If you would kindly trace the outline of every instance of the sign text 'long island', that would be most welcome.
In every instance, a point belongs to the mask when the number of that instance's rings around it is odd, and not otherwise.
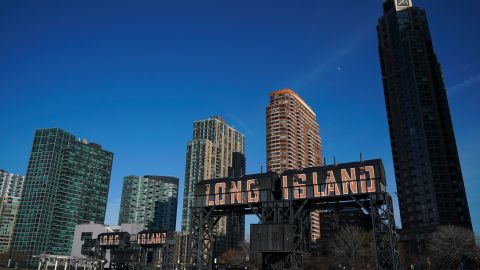
[[[225,178],[201,181],[196,186],[196,206],[200,207],[254,204],[279,200],[299,200],[321,198],[325,199],[356,194],[366,194],[380,192],[384,192],[386,188],[386,180],[383,165],[380,159],[371,160],[318,167],[312,167],[299,170],[289,170],[280,175],[271,172],[260,174],[247,175],[239,178]]]

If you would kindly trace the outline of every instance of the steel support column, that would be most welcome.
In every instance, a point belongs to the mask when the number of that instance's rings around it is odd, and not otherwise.
[[[397,246],[397,240],[398,238],[396,233],[391,196],[387,193],[372,193],[370,196],[370,211],[372,220],[376,257],[377,270],[400,270],[399,257]]]
[[[175,239],[168,239],[166,243],[162,248],[162,270],[173,270],[175,269],[176,247],[175,243]]]
[[[278,201],[266,203],[262,203],[261,210],[262,215],[261,224],[286,224],[293,225],[293,229],[292,233],[294,246],[292,252],[262,252],[262,270],[281,270],[286,269],[299,270],[303,269],[303,254],[306,250],[305,233],[305,223],[309,222],[309,215],[304,212],[303,208],[307,204],[308,200],[307,200],[302,203],[296,203],[292,201]]]
[[[209,209],[203,208],[197,208],[192,211],[192,226],[190,246],[191,258],[191,266],[195,269],[213,269],[213,247],[215,239],[215,235],[214,232],[215,226],[220,218],[220,216],[214,216],[213,214],[215,207]]]

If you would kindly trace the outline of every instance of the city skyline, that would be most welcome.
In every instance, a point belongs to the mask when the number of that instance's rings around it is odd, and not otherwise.
[[[35,129],[57,127],[101,143],[104,147],[115,153],[106,223],[116,223],[123,177],[132,174],[140,175],[149,174],[172,175],[180,178],[179,201],[182,201],[185,160],[185,144],[191,134],[191,122],[219,114],[246,136],[247,173],[259,172],[262,165],[265,169],[265,151],[264,108],[268,103],[268,93],[283,88],[294,88],[317,113],[326,147],[324,151],[328,164],[333,163],[334,154],[338,162],[357,160],[361,151],[366,158],[383,158],[386,167],[389,191],[395,191],[392,161],[377,51],[375,27],[377,18],[381,15],[381,3],[375,2],[359,8],[355,13],[365,13],[360,16],[344,10],[346,3],[332,3],[332,9],[362,22],[359,26],[327,16],[336,23],[334,29],[322,26],[321,9],[309,14],[304,6],[298,13],[305,14],[307,19],[289,23],[281,22],[280,30],[256,16],[252,19],[267,30],[253,36],[241,31],[238,36],[252,40],[272,31],[267,37],[274,43],[289,34],[296,40],[306,40],[310,34],[311,39],[300,44],[289,41],[274,48],[244,43],[245,49],[232,45],[238,38],[229,36],[222,42],[240,52],[240,57],[232,58],[227,51],[214,47],[209,68],[197,75],[191,71],[204,69],[199,53],[209,51],[206,43],[201,43],[186,55],[194,57],[191,65],[183,68],[174,64],[171,73],[161,74],[164,70],[150,61],[136,62],[133,58],[125,59],[119,57],[119,53],[133,48],[135,56],[147,57],[138,51],[150,39],[140,34],[138,43],[119,44],[117,49],[107,50],[114,43],[107,38],[94,41],[87,39],[103,33],[111,33],[110,39],[117,42],[121,32],[111,32],[109,27],[81,34],[87,44],[87,51],[80,51],[79,57],[60,59],[79,50],[73,43],[78,37],[68,36],[62,50],[50,48],[56,39],[48,35],[52,22],[45,22],[39,26],[47,35],[36,36],[33,25],[38,16],[20,23],[22,15],[16,20],[7,14],[13,7],[2,9],[0,30],[9,40],[2,44],[0,55],[8,63],[0,76],[0,91],[7,102],[0,110],[0,120],[10,128],[0,136],[1,143],[0,167],[8,171],[24,175],[27,167],[29,150]],[[415,4],[427,10],[435,48],[443,66],[452,115],[474,228],[479,233],[479,200],[472,195],[480,187],[478,180],[480,173],[476,166],[480,129],[475,117],[480,113],[475,103],[479,96],[477,91],[480,71],[479,53],[474,50],[480,43],[477,38],[451,30],[470,23],[478,23],[472,13],[480,8],[477,2],[462,3],[415,1]],[[27,27],[27,34],[36,38],[30,48],[14,47],[25,40],[4,28],[5,22],[10,22],[19,33]],[[147,46],[146,52],[155,55],[176,43],[169,43],[162,47],[160,37],[152,47]],[[117,69],[98,75],[112,67],[109,61],[118,66],[120,61],[139,66],[138,70]],[[272,11],[269,19],[277,20],[287,13],[286,4]],[[237,30],[252,30],[252,25],[240,26],[240,19],[229,19],[214,17],[228,21]],[[77,30],[83,29],[74,18],[60,18]],[[227,30],[214,27],[201,16],[201,27],[212,27],[220,34]],[[268,54],[259,58],[244,56],[256,48],[255,55]],[[225,56],[234,62],[231,66],[219,60]],[[99,69],[91,73],[92,63],[101,63]],[[91,60],[108,51],[101,62]],[[309,27],[309,31],[295,32],[296,27]],[[58,105],[61,113],[56,113],[48,107]],[[81,9],[76,14],[88,14],[98,19],[95,15]],[[22,55],[30,50],[34,57],[30,59]],[[290,67],[275,67],[285,61]],[[137,28],[133,27],[126,29],[130,35]],[[295,46],[301,47],[309,53],[302,53]],[[71,66],[65,61],[78,60]],[[135,17],[137,25],[145,22]],[[189,38],[199,37],[189,31]],[[82,61],[81,55],[93,57]],[[146,154],[144,158],[131,158],[142,154]],[[99,51],[88,51],[98,45]],[[207,100],[214,93],[218,93],[217,97]],[[337,30],[339,36],[331,36]],[[65,5],[60,10],[69,10]],[[318,30],[317,25],[326,28]],[[267,7],[258,7],[262,11]],[[179,59],[185,65],[185,59]],[[177,74],[170,79],[165,78]]]

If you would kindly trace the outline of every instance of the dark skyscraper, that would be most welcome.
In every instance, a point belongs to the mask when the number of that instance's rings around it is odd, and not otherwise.
[[[229,228],[226,233],[225,250],[239,248],[241,244],[245,239],[245,215],[233,215],[227,217],[227,228]],[[229,169],[228,177],[240,177],[245,175],[246,165],[245,158],[243,154],[235,151],[232,155],[232,165]]]
[[[404,240],[421,241],[439,225],[453,224],[471,228],[471,221],[456,144],[442,72],[433,47],[425,11],[417,7],[413,7],[410,0],[389,0],[384,2],[384,14],[377,25],[382,75],[397,187]]]
[[[104,222],[113,158],[113,153],[103,150],[100,145],[81,140],[61,129],[54,128],[52,129],[41,129],[36,131],[30,156],[23,193],[15,226],[12,243],[12,251],[24,254],[31,260],[31,255],[38,255],[44,253],[62,255],[70,255],[75,227],[79,223],[87,223],[91,221],[98,223]]]

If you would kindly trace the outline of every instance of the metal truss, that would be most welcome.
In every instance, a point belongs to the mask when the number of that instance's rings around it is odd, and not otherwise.
[[[397,243],[398,237],[395,228],[392,201],[391,196],[387,193],[373,193],[369,195],[370,199],[370,212],[372,219],[374,238],[375,243],[377,270],[395,270],[400,269],[399,256],[397,248]]]
[[[192,228],[189,246],[190,258],[190,265],[192,269],[213,269],[213,256],[215,236],[214,232],[215,230],[215,226],[220,218],[220,215],[214,215],[215,207],[208,208],[195,208],[192,212]]]
[[[168,239],[166,243],[166,244],[161,247],[162,260],[161,267],[162,270],[174,270],[175,268],[176,248],[176,244],[175,239]]]
[[[308,211],[304,211],[305,206],[308,204],[308,199],[301,202],[285,201],[263,202],[259,207],[257,217],[258,215],[262,224],[286,224],[293,225],[292,238],[293,236],[293,250],[287,253],[281,252],[266,252],[262,253],[262,270],[293,269],[303,269],[303,254],[308,251],[310,216]]]

